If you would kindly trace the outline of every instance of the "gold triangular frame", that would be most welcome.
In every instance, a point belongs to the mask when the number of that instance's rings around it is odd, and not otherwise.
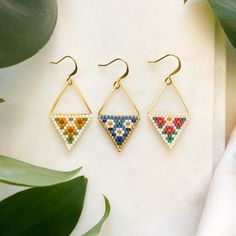
[[[161,88],[158,92],[151,105],[148,111],[148,114],[154,114],[152,113],[156,114],[155,113],[154,109],[153,109],[159,98],[163,92],[166,87],[172,85],[173,85],[174,88],[177,93],[178,96],[180,97],[183,104],[186,110],[188,115],[190,115],[190,112],[187,105],[186,104],[182,95],[173,81],[172,79],[170,85],[168,80],[166,80]]]
[[[92,115],[92,112],[86,100],[78,86],[76,86],[74,82],[70,77],[66,82],[63,88],[56,99],[50,111],[50,114],[54,114],[54,111],[56,107],[63,95],[68,86],[73,86],[74,90],[75,90],[82,100],[87,110],[88,110],[88,114]],[[61,113],[56,113],[59,114]]]
[[[118,82],[120,83],[116,82],[115,82],[113,87],[112,89],[108,95],[105,99],[100,109],[99,110],[98,114],[99,116],[102,115],[102,112],[107,103],[113,94],[116,89],[120,88],[120,86],[122,86],[125,92],[128,96],[129,100],[130,98],[131,103],[135,110],[139,118],[140,118],[140,113],[134,101],[134,100],[130,94],[127,87],[124,85],[122,81]]]

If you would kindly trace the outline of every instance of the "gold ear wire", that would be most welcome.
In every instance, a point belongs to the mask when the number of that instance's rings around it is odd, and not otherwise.
[[[71,85],[73,82],[71,78],[71,76],[75,75],[77,73],[78,69],[77,63],[76,63],[75,59],[68,55],[66,56],[65,56],[59,60],[55,62],[51,61],[53,62],[49,62],[53,64],[58,64],[62,61],[67,58],[70,58],[74,63],[75,67],[72,73],[70,74],[69,75],[67,79],[67,81],[70,81],[69,85]]]
[[[121,87],[119,86],[122,86],[127,94],[130,100],[138,115],[139,117],[140,115],[140,113],[134,101],[127,88],[123,83],[122,80],[127,76],[129,72],[129,68],[128,63],[124,60],[120,58],[117,58],[113,60],[106,64],[98,64],[98,66],[107,66],[118,60],[124,62],[126,66],[126,70],[124,74],[117,79],[114,83],[114,85],[111,91],[108,95],[104,102],[103,103],[98,113],[98,115],[101,115],[101,113],[104,107],[110,98],[116,88],[117,89]]]
[[[171,77],[179,72],[181,68],[181,61],[179,57],[173,54],[168,54],[164,56],[159,59],[152,61],[154,60],[149,60],[148,63],[156,63],[168,57],[172,57],[171,56],[176,58],[178,62],[178,66],[174,71],[169,74],[169,76],[165,79],[165,83],[166,81],[167,85],[170,85],[172,83],[172,79]]]
[[[115,62],[116,61],[121,61],[125,63],[126,67],[126,71],[122,76],[117,79],[117,81],[115,81],[114,85],[116,88],[116,89],[120,88],[120,83],[126,76],[127,78],[127,76],[129,72],[129,67],[127,62],[120,58],[117,58],[111,61],[106,64],[98,64],[98,66],[107,66]]]

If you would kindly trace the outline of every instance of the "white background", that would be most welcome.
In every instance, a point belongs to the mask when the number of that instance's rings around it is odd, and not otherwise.
[[[49,43],[36,56],[21,64],[0,71],[1,82],[0,95],[8,101],[0,107],[1,116],[0,131],[0,149],[2,154],[53,169],[67,170],[80,166],[84,166],[83,173],[89,180],[84,210],[79,224],[72,235],[80,235],[97,222],[104,209],[102,194],[106,195],[111,203],[112,212],[101,233],[102,236],[189,236],[195,233],[212,173],[213,161],[213,116],[215,40],[215,20],[205,1],[193,0],[184,7],[181,0],[171,0],[159,1],[155,0],[141,1],[76,0],[66,1],[60,0],[58,22],[54,33]],[[180,73],[175,77],[177,85],[181,91],[190,109],[192,118],[173,150],[169,151],[158,136],[147,117],[147,110],[155,94],[166,76],[176,65],[175,60],[170,59],[154,65],[147,65],[146,60],[160,57],[167,53],[175,53],[182,59],[183,67]],[[79,63],[79,72],[75,80],[85,95],[94,114],[92,122],[72,151],[68,152],[49,119],[49,111],[56,97],[73,65],[69,60],[57,65],[51,65],[48,61],[60,59],[63,55],[72,55]],[[97,112],[114,81],[124,70],[124,66],[118,62],[108,68],[98,68],[96,64],[107,62],[117,57],[121,57],[129,62],[130,70],[129,77],[124,80],[141,112],[142,119],[122,152],[118,153],[95,117]],[[114,97],[111,104],[113,112],[129,108],[127,98]],[[3,198],[16,191],[16,188],[2,184],[0,196]],[[59,109],[74,109],[76,100],[69,101],[68,95]],[[166,99],[166,111],[171,106],[175,107],[175,100]]]
[[[229,137],[230,133],[235,125],[236,123],[236,100],[235,96],[236,92],[236,66],[235,68],[236,60],[236,52],[234,48],[228,43],[227,52],[227,94],[226,92],[227,104],[226,108],[227,116],[226,115],[227,119],[226,125],[227,131],[227,138]]]

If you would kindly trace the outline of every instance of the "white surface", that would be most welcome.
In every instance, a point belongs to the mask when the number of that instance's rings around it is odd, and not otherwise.
[[[226,61],[226,39],[225,34],[219,23],[216,23],[216,32],[215,55],[215,81],[214,86],[215,90],[214,95],[214,126],[213,130],[214,142],[214,167],[217,165],[219,160],[222,156],[225,149],[225,142],[226,126],[225,128],[226,116],[226,73],[227,68]]]
[[[235,68],[236,60],[236,51],[228,42],[227,49],[227,91],[226,95],[227,103],[226,109],[227,119],[226,125],[227,135],[227,140],[229,137],[230,133],[235,125],[236,123],[236,76],[236,66]]]
[[[206,203],[200,223],[198,230],[197,236],[221,236],[225,235],[230,236],[235,236],[236,234],[235,222],[236,212],[235,200],[236,198],[236,170],[235,172],[236,164],[236,126],[230,139],[226,150],[215,171]]]
[[[84,167],[83,174],[87,176],[89,181],[84,211],[80,223],[72,235],[80,235],[96,222],[103,213],[102,193],[110,199],[112,210],[111,215],[102,231],[101,236],[190,236],[195,234],[210,178],[212,173],[213,153],[214,65],[215,46],[214,19],[205,1],[191,1],[185,6],[179,1],[168,0],[130,1],[109,1],[103,0],[65,1],[59,0],[59,18],[55,32],[48,45],[33,58],[19,65],[0,71],[1,82],[0,93],[7,101],[0,109],[1,114],[0,133],[0,149],[2,154],[43,166],[58,169],[70,169],[80,165]],[[177,54],[182,59],[183,67],[181,71],[176,77],[176,83],[183,95],[191,111],[191,120],[171,153],[158,137],[147,116],[147,109],[168,72],[175,66],[175,61],[171,59],[155,65],[149,65],[145,62],[150,58],[155,59],[169,52]],[[79,63],[79,73],[76,80],[84,93],[94,113],[93,120],[79,142],[71,152],[67,151],[49,119],[49,111],[56,97],[73,65],[69,60],[58,65],[49,65],[49,61],[58,59],[68,54],[76,58]],[[142,118],[122,153],[118,153],[96,118],[96,113],[116,78],[123,72],[123,65],[118,63],[108,68],[98,68],[96,64],[107,62],[116,57],[121,57],[128,61],[130,66],[130,75],[124,82],[130,90],[141,112]],[[1,185],[1,198],[14,191],[12,187]],[[175,100],[167,101],[166,106],[175,105]],[[120,102],[128,103],[123,97]],[[120,101],[114,97],[114,104]],[[64,103],[71,107],[73,103]]]

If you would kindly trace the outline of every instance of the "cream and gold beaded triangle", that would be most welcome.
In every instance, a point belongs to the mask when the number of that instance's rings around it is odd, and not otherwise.
[[[67,148],[68,148],[69,151],[79,139],[86,128],[91,118],[91,114],[50,114],[51,119],[54,125],[58,131],[60,135],[64,141]]]
[[[176,86],[171,77],[178,72],[181,68],[181,64],[180,59],[176,56],[172,54],[169,54],[155,61],[149,61],[149,63],[155,63],[169,56],[173,56],[174,57],[178,60],[179,64],[179,65],[176,70],[171,73],[165,80],[164,84],[160,90],[158,92],[150,108],[149,107],[148,115],[153,125],[164,142],[171,150],[182,133],[186,125],[190,118],[190,113],[188,108],[183,98],[183,97]],[[183,113],[176,113],[165,111],[167,112],[163,111],[160,112],[154,111],[154,106],[164,90],[168,86],[173,86],[178,96],[179,96],[186,111]]]
[[[73,75],[77,72],[77,65],[75,61],[72,57],[68,56],[66,56],[57,62],[52,62],[55,64],[59,63],[61,61],[66,58],[70,58],[74,61],[75,65],[75,69],[69,76],[62,90],[58,96],[52,107],[50,111],[50,117],[53,123],[59,134],[63,140],[68,150],[70,150],[79,139],[83,133],[89,123],[91,119],[92,114],[91,110],[82,93],[78,87],[75,84],[71,77]],[[67,113],[54,113],[54,111],[56,107],[63,95],[65,91],[68,87],[72,87],[76,92],[78,95],[82,100],[88,112],[86,113],[77,113],[73,114]]]
[[[149,114],[149,118],[163,140],[167,145],[170,149],[172,148],[181,134],[189,118],[189,114],[187,113],[182,113],[178,114],[174,113],[168,113],[160,112],[162,113]]]

